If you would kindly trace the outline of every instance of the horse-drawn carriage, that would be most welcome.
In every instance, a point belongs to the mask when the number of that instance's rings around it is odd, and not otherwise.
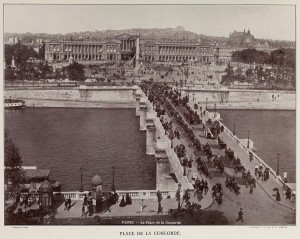
[[[209,144],[207,143],[204,147],[203,149],[205,154],[206,154],[207,158],[211,158],[212,156],[212,150]]]
[[[236,172],[234,173],[242,172],[246,169],[245,168],[242,164],[240,159],[237,157],[238,158],[233,158],[232,162],[234,171]]]
[[[225,182],[225,186],[230,189],[231,192],[233,190],[237,196],[240,192],[240,187],[237,182],[234,176],[232,177],[231,178],[230,176],[226,178]]]
[[[212,192],[213,192],[212,194],[214,201],[215,199],[218,204],[218,206],[222,204],[222,200],[223,192],[222,187],[220,183],[215,184],[212,188]]]
[[[201,151],[201,143],[200,142],[196,137],[193,143],[194,143],[194,145],[198,151]]]
[[[209,172],[207,167],[204,161],[199,157],[196,158],[197,166],[197,170],[201,173],[206,177],[209,177]]]
[[[218,143],[221,149],[226,149],[227,145],[224,140],[222,140],[218,135]]]
[[[184,156],[185,154],[185,146],[182,144],[178,145],[174,148],[174,150],[175,152],[179,158]]]
[[[218,156],[213,159],[213,163],[214,167],[222,173],[224,173],[224,163],[222,158],[218,155]]]
[[[231,160],[229,161],[233,160],[234,156],[234,151],[229,148],[230,149],[226,149],[225,152],[225,157],[229,159],[227,160]]]

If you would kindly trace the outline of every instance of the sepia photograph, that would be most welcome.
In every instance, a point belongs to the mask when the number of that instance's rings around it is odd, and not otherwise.
[[[156,236],[180,236],[180,231],[167,230],[167,226],[179,229],[186,225],[203,226],[296,226],[296,6],[291,4],[238,5],[210,4],[54,4],[3,3],[3,149],[4,227],[19,226],[98,226],[111,225],[134,226],[157,226]],[[129,232],[120,232],[120,236],[130,236]]]

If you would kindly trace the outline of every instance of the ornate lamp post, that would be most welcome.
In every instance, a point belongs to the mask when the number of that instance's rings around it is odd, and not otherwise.
[[[114,178],[115,165],[114,167],[113,165],[112,170],[112,182],[111,191],[115,191]]]
[[[81,174],[81,183],[80,190],[78,191],[83,192],[84,191],[83,182],[83,169],[81,166],[80,170]]]
[[[235,131],[236,119],[234,119],[233,135],[235,136],[236,135]]]
[[[194,95],[195,97],[195,93],[191,94],[193,95],[193,102],[195,100]]]
[[[206,98],[206,111],[207,109],[207,104],[208,98]]]
[[[250,142],[249,139],[250,130],[248,130],[248,138],[247,149],[249,149]]]
[[[216,102],[214,105],[214,118],[216,118]]]
[[[280,153],[277,153],[277,170],[276,175],[279,176],[279,165]]]

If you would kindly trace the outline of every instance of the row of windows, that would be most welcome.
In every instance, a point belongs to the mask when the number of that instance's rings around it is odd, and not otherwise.
[[[202,56],[212,55],[211,53],[199,52],[174,52],[164,51],[160,51],[159,54],[172,55],[184,55],[188,54],[197,55],[204,55]]]
[[[145,50],[154,50],[155,47],[154,46],[152,47],[145,47]]]

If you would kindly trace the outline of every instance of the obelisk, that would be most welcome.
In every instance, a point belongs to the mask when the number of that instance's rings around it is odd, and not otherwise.
[[[138,33],[136,40],[136,47],[135,62],[135,72],[136,70],[136,73],[139,68],[139,65],[140,61],[139,63],[140,49],[140,42],[139,35]]]

